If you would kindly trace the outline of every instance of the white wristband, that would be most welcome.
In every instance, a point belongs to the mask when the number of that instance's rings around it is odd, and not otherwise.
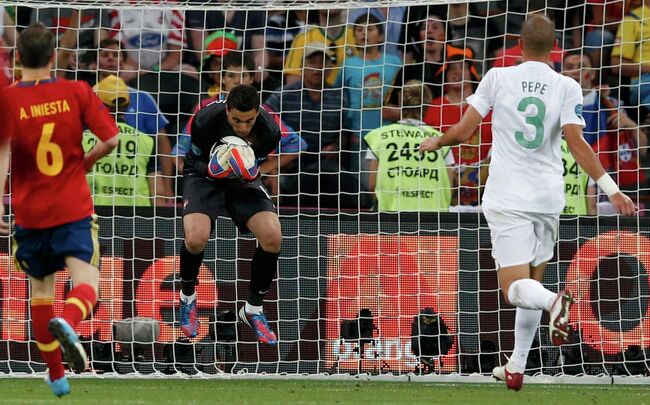
[[[599,178],[596,182],[603,192],[609,197],[621,191],[620,189],[610,176],[606,173]]]

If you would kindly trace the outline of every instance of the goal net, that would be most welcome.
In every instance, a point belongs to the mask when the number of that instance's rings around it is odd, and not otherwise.
[[[78,328],[89,357],[87,375],[179,376],[236,374],[297,375],[376,375],[487,380],[493,367],[504,364],[514,345],[514,308],[505,303],[498,286],[489,231],[479,208],[492,148],[491,116],[487,117],[468,143],[440,154],[418,154],[420,132],[446,131],[458,121],[481,77],[491,68],[521,63],[518,35],[525,16],[542,11],[556,22],[557,41],[549,66],[581,83],[584,95],[585,136],[608,171],[639,206],[638,217],[620,218],[568,153],[564,158],[567,206],[560,222],[558,242],[542,282],[550,290],[572,289],[578,299],[569,316],[575,332],[566,346],[554,347],[549,339],[548,316],[544,314],[529,355],[526,373],[543,381],[560,381],[568,375],[610,383],[617,376],[648,375],[650,340],[650,225],[645,218],[649,192],[647,182],[647,122],[649,103],[645,30],[637,28],[650,20],[650,10],[638,1],[373,1],[59,1],[4,2],[1,73],[10,81],[21,77],[14,49],[16,34],[33,21],[41,21],[58,35],[54,75],[96,84],[111,74],[119,76],[132,88],[127,123],[156,142],[152,150],[122,140],[116,153],[127,157],[118,164],[97,165],[88,176],[98,208],[102,254],[99,301],[91,317]],[[279,339],[276,347],[258,344],[251,329],[237,322],[236,314],[247,298],[251,260],[257,243],[250,234],[241,234],[224,212],[217,221],[207,247],[197,287],[200,328],[197,338],[187,340],[179,328],[179,249],[183,242],[182,157],[192,147],[187,126],[196,107],[223,98],[234,85],[249,83],[259,89],[264,108],[277,118],[283,133],[282,145],[263,163],[264,182],[279,211],[284,238],[277,277],[263,307]],[[29,314],[29,287],[26,275],[14,267],[9,240],[0,241],[0,374],[40,374],[46,367],[36,347]],[[60,311],[70,284],[65,271],[57,274],[56,311]],[[136,182],[145,175],[149,187]],[[393,135],[394,143],[379,142]],[[216,140],[224,129],[214,128]]]

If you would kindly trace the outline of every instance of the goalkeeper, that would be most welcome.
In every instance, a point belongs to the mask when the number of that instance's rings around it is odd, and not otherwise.
[[[180,254],[181,291],[180,296],[180,319],[182,332],[189,338],[197,335],[199,323],[195,287],[206,244],[213,229],[218,215],[226,211],[242,233],[251,231],[259,242],[251,263],[250,293],[246,302],[239,312],[240,319],[255,330],[258,341],[269,344],[276,344],[277,338],[269,326],[263,311],[263,300],[275,276],[282,239],[280,222],[274,206],[259,177],[258,161],[263,159],[278,146],[281,136],[280,130],[275,121],[267,112],[260,108],[260,98],[253,86],[241,85],[231,89],[225,102],[215,102],[201,109],[194,117],[191,128],[191,147],[185,158],[183,196],[184,201],[183,222],[185,237]],[[228,168],[228,155],[224,164],[224,153],[229,154],[232,149],[225,137],[238,137],[250,145],[255,156],[251,159],[238,159],[239,164],[230,159],[234,166],[242,164],[246,166]]]

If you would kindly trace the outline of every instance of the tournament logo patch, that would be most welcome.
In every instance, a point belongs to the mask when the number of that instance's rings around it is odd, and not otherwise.
[[[575,107],[575,113],[577,117],[582,118],[582,113],[583,105],[581,104],[577,104]]]

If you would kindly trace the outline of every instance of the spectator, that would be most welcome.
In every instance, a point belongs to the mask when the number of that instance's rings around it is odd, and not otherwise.
[[[92,10],[84,10],[83,16],[80,10],[74,9],[69,15],[66,21],[65,29],[60,29],[59,45],[56,50],[56,75],[70,80],[83,80],[93,84],[96,80],[96,61],[97,53],[94,49],[99,45],[91,41],[102,32],[97,25],[91,25],[100,17],[91,15],[90,23],[86,23],[88,28],[93,27],[93,37],[89,39],[88,36],[90,29],[83,30],[81,27],[88,18],[87,14],[92,13]],[[85,36],[85,45],[82,43],[78,43],[78,39],[84,39]]]
[[[484,64],[494,53],[503,48],[504,41],[494,20],[479,16],[478,7],[476,3],[454,3],[449,6],[449,24],[448,22],[450,44],[458,48],[463,48],[468,47],[472,49],[479,72],[483,72],[486,67]]]
[[[113,75],[109,75],[94,86],[94,90],[116,119],[119,132],[118,146],[108,155],[97,161],[87,175],[87,179],[93,195],[94,205],[121,206],[151,206],[154,189],[155,156],[154,139],[124,122],[123,112],[128,106],[130,98],[129,89],[122,79]],[[97,137],[89,131],[84,131],[83,148],[87,152],[93,148],[97,142]]]
[[[624,0],[615,1],[607,0],[588,0],[585,21],[584,51],[590,53],[595,64],[594,67],[608,66],[611,58],[612,46],[615,41],[616,32],[619,24],[623,18]]]
[[[633,9],[623,18],[616,35],[615,46],[612,52],[612,73],[631,79],[629,100],[632,106],[643,106],[647,112],[650,108],[650,31],[646,28],[650,23],[650,0],[644,0],[639,6]]]
[[[16,26],[14,20],[4,7],[0,11],[0,89],[6,87],[11,84],[14,73],[12,72],[13,64],[12,62],[13,50],[16,40]]]
[[[101,39],[102,34],[99,28],[102,26],[102,14],[99,9],[86,9],[82,10],[62,7],[48,7],[44,8],[34,8],[31,13],[30,18],[30,22],[40,22],[56,34],[59,39],[68,31],[75,36],[75,41],[78,45],[80,49],[90,49],[97,48],[98,43]]]
[[[238,39],[239,49],[246,51],[254,52],[254,60],[257,66],[263,66],[265,45],[264,30],[266,19],[266,11],[244,10],[230,10],[226,11],[210,9],[212,10],[190,10],[186,12],[186,28],[188,32],[189,41],[188,48],[195,51],[190,57],[194,64],[198,65],[201,52],[205,50],[200,48],[215,31],[224,31],[234,34]]]
[[[596,89],[593,82],[596,74],[592,66],[590,54],[577,51],[568,54],[564,60],[564,75],[571,77],[582,85],[584,97],[582,114],[586,125],[583,131],[585,139],[597,153],[601,162],[607,171],[616,174],[618,183],[621,188],[638,190],[639,186],[645,179],[643,171],[639,170],[639,155],[644,156],[647,152],[647,138],[645,132],[640,131],[636,122],[629,117],[623,109],[618,108],[618,101],[609,96],[609,88],[603,87]]]
[[[266,101],[265,106],[272,111],[279,113],[283,122],[300,133],[308,145],[306,153],[301,154],[297,166],[293,171],[303,173],[318,173],[324,170],[340,172],[339,147],[346,147],[347,140],[343,135],[341,129],[342,110],[345,106],[344,97],[341,89],[332,88],[323,80],[324,70],[333,62],[324,42],[311,42],[304,48],[305,60],[304,73],[301,81],[283,87],[281,91],[274,94]],[[298,180],[296,176],[281,176],[281,193],[298,193]]]
[[[565,206],[561,215],[597,215],[596,182],[590,178],[578,164],[570,152],[566,141],[563,137],[561,141],[561,146],[563,166],[563,172],[565,187]]]
[[[367,149],[363,144],[363,136],[371,130],[381,127],[381,109],[383,100],[388,91],[388,86],[393,82],[395,75],[400,68],[401,62],[400,58],[383,50],[385,24],[372,14],[361,14],[354,23],[354,31],[357,53],[346,58],[341,77],[342,86],[347,95],[348,106],[346,124],[346,129],[351,131],[349,150],[351,151],[348,166],[352,172],[357,172],[361,169],[367,169],[364,158],[361,163],[359,153]]]
[[[263,70],[255,71],[254,82],[256,87],[266,89],[275,88],[273,83],[267,83],[268,73],[265,69],[265,65],[268,61],[264,33],[266,18],[266,12],[261,10],[189,10],[186,14],[186,27],[190,43],[188,49],[193,49],[196,56],[191,56],[190,60],[195,59],[202,50],[200,46],[205,42],[205,36],[209,36],[216,31],[225,31],[233,34],[237,37],[238,49],[252,53],[256,66]],[[208,2],[216,3],[221,1],[212,0]],[[280,84],[275,82],[276,87]]]
[[[203,60],[201,70],[203,80],[210,86],[207,91],[209,98],[213,98],[221,93],[221,80],[222,60],[231,50],[235,50],[239,48],[238,37],[233,33],[220,30],[214,32],[205,39]]]
[[[394,6],[392,7],[384,7],[362,8],[352,9],[349,14],[349,21],[352,23],[356,22],[361,15],[370,14],[377,18],[380,21],[385,23],[385,37],[384,52],[397,56],[402,59],[404,53],[405,31],[406,20],[410,10],[404,6]]]
[[[291,45],[284,67],[285,83],[289,85],[298,82],[302,80],[303,70],[300,69],[306,62],[306,54],[305,47],[312,43],[321,43],[326,44],[328,51],[333,57],[332,64],[326,78],[328,85],[334,85],[337,79],[339,67],[343,66],[346,56],[351,55],[354,50],[349,47],[355,44],[354,35],[352,28],[346,25],[346,15],[343,9],[324,9],[319,11],[319,22],[317,26],[311,27],[304,32],[297,35]]]
[[[430,136],[443,136],[440,132],[426,125],[421,121],[423,105],[431,104],[431,95],[428,88],[419,81],[414,80],[406,83],[402,91],[403,96],[401,102],[404,119],[396,123],[370,131],[365,137],[370,149],[367,153],[367,157],[370,161],[370,187],[376,194],[378,211],[401,211],[448,211],[451,199],[451,167],[454,163],[453,156],[447,146],[438,151],[421,154],[418,150],[421,141]]]
[[[156,181],[155,196],[157,205],[165,205],[169,204],[173,195],[172,187],[173,169],[173,161],[171,155],[171,144],[165,129],[169,122],[161,112],[154,98],[148,93],[129,86],[129,94],[130,98],[128,108],[123,114],[124,121],[129,125],[146,134],[156,137],[156,141],[158,156],[156,170]],[[120,43],[113,39],[104,39],[100,44],[96,63],[97,75],[92,78],[100,81],[110,75],[117,75],[124,61],[124,51],[120,51]],[[95,84],[93,79],[89,84]]]
[[[480,206],[481,194],[487,180],[489,159],[492,141],[491,122],[491,114],[487,115],[474,133],[466,143],[451,148],[457,167],[457,175],[453,178],[454,184],[458,186],[452,197],[452,205],[471,206]],[[468,106],[464,101],[473,94],[480,78],[474,73],[473,63],[458,56],[449,60],[441,74],[444,88],[443,95],[433,100],[432,105],[427,111],[424,120],[428,125],[445,132],[458,122]]]
[[[282,74],[285,58],[288,54],[291,47],[291,44],[297,35],[305,31],[308,23],[308,17],[309,15],[307,10],[275,10],[268,13],[265,32],[266,38],[266,46],[269,59],[267,66],[270,76],[282,81]]]
[[[183,34],[184,20],[184,15],[182,11],[165,7],[155,7],[144,9],[119,7],[109,10],[107,32],[108,38],[117,40],[126,51],[124,60],[120,68],[119,75],[123,80],[128,81],[148,71],[180,71],[182,62],[181,55],[182,49],[187,47],[187,42]],[[175,0],[160,0],[161,5],[175,4]]]
[[[436,82],[436,78],[446,59],[459,55],[471,60],[474,56],[473,51],[469,48],[462,49],[446,44],[446,37],[447,33],[445,17],[436,8],[428,14],[426,19],[419,24],[417,29],[419,42],[414,45],[414,63],[407,64],[398,72],[385,100],[382,114],[383,120],[395,121],[400,119],[399,96],[403,83],[412,80],[422,81],[429,89],[434,98],[439,96],[441,92],[441,84]]]
[[[305,58],[304,72],[302,81],[282,87],[282,92],[272,95],[265,104],[271,110],[279,113],[283,121],[292,128],[300,132],[308,144],[308,155],[301,157],[301,170],[306,170],[307,166],[311,166],[311,171],[316,170],[319,159],[337,159],[341,137],[341,120],[342,108],[345,107],[342,91],[331,87],[323,82],[324,70],[331,66],[332,60],[324,43],[320,42],[312,42],[304,48]]]

